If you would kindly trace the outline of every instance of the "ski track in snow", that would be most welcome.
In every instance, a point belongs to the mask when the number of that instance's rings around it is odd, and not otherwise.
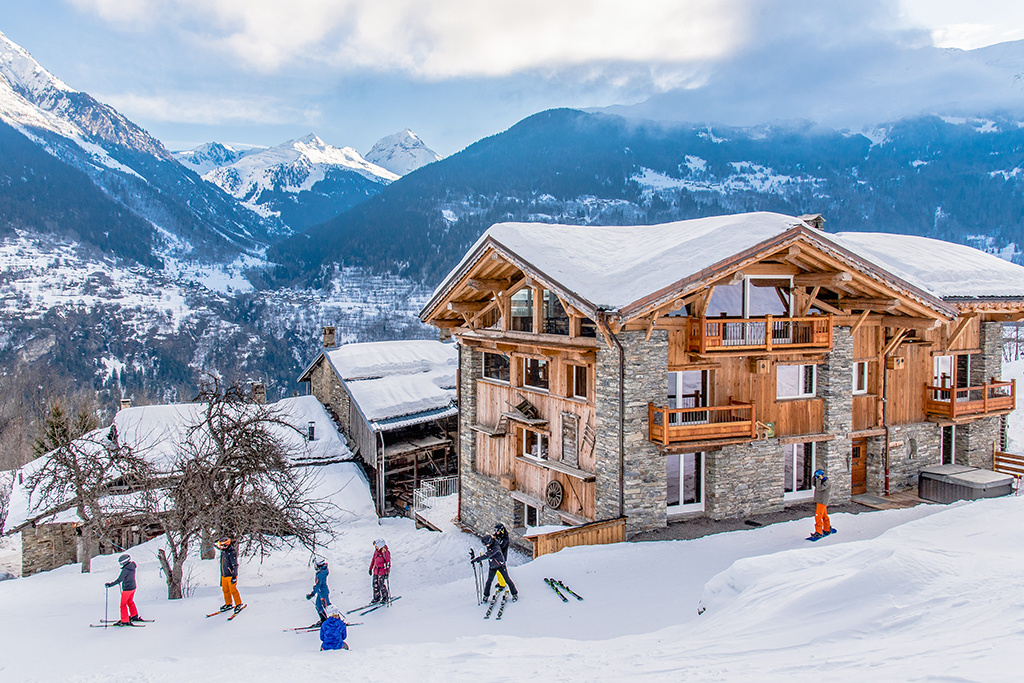
[[[311,622],[315,611],[303,597],[314,581],[307,552],[278,552],[262,564],[244,562],[238,582],[248,609],[233,622],[203,616],[221,603],[217,562],[192,562],[193,597],[167,602],[155,558],[160,539],[130,550],[139,567],[138,602],[142,616],[158,620],[143,630],[87,629],[102,616],[102,583],[116,575],[116,558],[96,558],[91,576],[72,566],[28,578],[0,583],[0,642],[9,656],[0,659],[0,678],[12,681],[247,681],[251,683],[318,680],[513,681],[748,681],[1017,680],[1016,645],[1024,628],[1022,607],[1024,498],[832,516],[840,534],[812,545],[803,540],[812,521],[807,519],[688,540],[577,547],[531,561],[515,556],[511,573],[523,598],[507,607],[502,621],[484,620],[475,600],[468,548],[481,549],[479,542],[444,522],[445,533],[416,530],[409,519],[375,519],[365,484],[345,488],[338,503],[350,512],[337,539],[327,550],[332,601],[345,610],[369,602],[370,582],[366,573],[374,537],[386,538],[393,556],[392,591],[402,602],[357,619],[365,624],[349,629],[350,652],[319,652],[317,635],[284,633],[281,629]],[[542,581],[547,576],[559,578],[586,599],[562,603]],[[446,501],[438,503],[434,520],[456,509]],[[703,616],[695,614],[699,600],[709,608]]]

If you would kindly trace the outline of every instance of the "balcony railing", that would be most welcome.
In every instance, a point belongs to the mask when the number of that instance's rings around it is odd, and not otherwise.
[[[731,438],[756,438],[756,417],[754,404],[731,401],[729,405],[679,408],[658,407],[649,402],[649,440],[664,445],[676,443]]]
[[[1015,409],[1015,380],[1005,381],[998,381],[993,378],[989,383],[980,386],[957,388],[925,385],[925,412],[929,415],[952,419],[974,415],[983,415],[996,412],[1011,411]]]
[[[770,315],[760,318],[720,318],[690,317],[688,324],[688,351],[699,353],[733,350],[761,350],[811,348],[832,349],[832,314],[794,318],[775,317]]]

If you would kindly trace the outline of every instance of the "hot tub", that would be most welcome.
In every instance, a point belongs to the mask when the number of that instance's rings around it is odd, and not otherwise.
[[[938,465],[921,469],[919,476],[919,497],[928,500],[940,503],[949,503],[959,500],[971,500],[1003,496],[1012,493],[1013,477],[988,470],[960,465]]]

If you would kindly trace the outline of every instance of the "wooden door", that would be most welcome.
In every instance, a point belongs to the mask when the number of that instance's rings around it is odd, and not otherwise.
[[[862,439],[857,439],[852,442],[851,475],[851,495],[866,494],[866,440]]]

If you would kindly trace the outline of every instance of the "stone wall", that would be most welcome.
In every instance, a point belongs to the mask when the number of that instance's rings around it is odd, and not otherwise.
[[[349,421],[350,409],[350,399],[335,371],[325,356],[310,373],[310,391],[338,421],[339,425],[346,434],[351,434]]]
[[[1002,422],[1000,415],[982,418],[970,423],[958,425],[956,429],[956,445],[955,454],[957,463],[974,467],[989,469],[993,468],[993,454],[1000,441]]]
[[[706,452],[705,499],[705,514],[713,519],[722,519],[745,515],[781,510],[784,503],[783,493],[784,468],[783,449],[779,439],[768,439],[747,443],[724,446],[720,450]]]
[[[919,471],[926,467],[941,464],[941,427],[933,422],[890,426],[889,479],[889,492],[912,491],[917,492]],[[880,496],[886,494],[883,452],[885,436],[867,438],[867,493]]]
[[[827,355],[824,363],[818,365],[818,394],[823,400],[823,429],[825,433],[833,435],[834,440],[818,443],[816,447],[816,466],[823,469],[832,481],[831,501],[835,503],[848,501],[851,494],[851,469],[852,447],[851,439],[853,404],[852,389],[853,353],[854,346],[850,328],[835,326],[833,330],[833,347]]]
[[[1003,336],[1004,322],[983,322],[980,326],[980,343],[981,353],[971,356],[971,363],[970,382],[973,387],[987,382],[992,378],[1001,379],[1004,341]]]
[[[666,526],[666,458],[648,438],[648,403],[664,401],[668,350],[668,335],[666,330],[655,330],[648,341],[643,331],[623,331],[618,336],[625,355],[624,378],[624,513],[627,518],[627,536],[643,530],[660,528]],[[596,520],[615,519],[619,514],[619,350],[600,344],[596,364]]]
[[[22,576],[29,576],[36,573],[49,570],[78,561],[78,537],[74,523],[63,523],[59,524],[44,524],[37,527],[29,526],[22,530]]]

